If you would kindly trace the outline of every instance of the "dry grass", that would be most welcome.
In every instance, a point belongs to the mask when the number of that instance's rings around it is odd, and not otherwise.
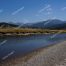
[[[42,29],[38,29],[26,28],[0,28],[0,33],[16,33],[14,34],[18,33],[16,34],[20,33],[24,33],[22,34],[27,33],[37,34],[36,33],[40,34],[41,32],[41,34],[44,33],[56,33],[60,31],[63,33],[66,33],[66,30],[54,30]]]

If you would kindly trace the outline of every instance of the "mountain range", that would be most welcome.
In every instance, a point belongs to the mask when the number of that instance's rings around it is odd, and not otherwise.
[[[24,24],[22,23],[20,24],[16,23],[12,23],[0,22],[0,27],[16,27],[20,26],[22,28],[36,28],[49,29],[66,29],[66,21],[58,20],[59,19],[55,19],[53,20],[48,20],[39,22],[33,23],[28,23]]]

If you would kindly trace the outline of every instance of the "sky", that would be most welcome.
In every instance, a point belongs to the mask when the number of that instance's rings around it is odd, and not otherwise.
[[[17,23],[15,22],[22,23],[31,23],[40,21],[44,21],[50,19],[55,19],[66,20],[66,0],[0,0],[0,22],[13,22]]]

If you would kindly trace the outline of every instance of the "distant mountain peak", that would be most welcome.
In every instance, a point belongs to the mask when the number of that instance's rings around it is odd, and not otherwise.
[[[4,22],[0,22],[0,26],[8,27],[7,26],[13,27],[17,27],[21,25],[22,28],[26,27],[24,28],[37,28],[50,29],[66,29],[66,21],[64,21],[57,19],[49,19],[49,20],[37,22],[35,23],[25,23],[27,24],[19,23],[12,23],[8,22],[10,23]]]

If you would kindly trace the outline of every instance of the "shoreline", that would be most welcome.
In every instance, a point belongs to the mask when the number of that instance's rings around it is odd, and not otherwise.
[[[8,60],[6,64],[6,62],[2,64],[0,64],[0,66],[5,66],[3,65],[10,66],[21,66],[19,65],[23,66],[59,66],[60,63],[64,61],[66,57],[66,52],[65,54],[66,50],[66,43],[65,45],[66,41],[56,44],[51,45],[43,48],[38,49],[28,54],[23,57],[20,57],[9,60],[11,61]],[[36,65],[36,64],[37,64],[38,65]],[[66,66],[66,65],[65,64],[65,66]]]

